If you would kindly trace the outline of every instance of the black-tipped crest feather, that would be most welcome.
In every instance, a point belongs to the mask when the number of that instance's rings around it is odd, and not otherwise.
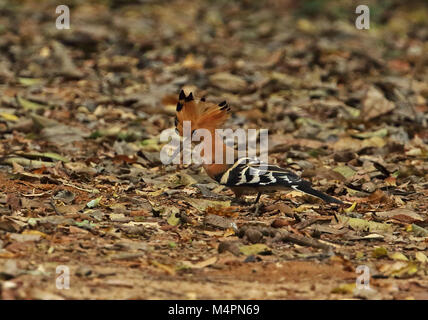
[[[194,99],[192,92],[186,97],[185,96],[185,101],[188,102],[193,101],[191,100],[195,100]]]
[[[179,94],[179,100],[183,100],[187,97],[186,96],[183,90],[181,90]]]

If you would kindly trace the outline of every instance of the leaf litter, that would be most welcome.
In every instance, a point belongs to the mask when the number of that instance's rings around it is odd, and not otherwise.
[[[372,2],[380,17],[373,17],[375,32],[363,32],[353,28],[354,8],[345,2],[332,12],[320,0],[292,4],[273,1],[242,3],[223,1],[173,1],[158,5],[148,2],[121,1],[118,5],[103,1],[75,1],[72,21],[81,21],[66,32],[51,28],[56,18],[52,1],[27,1],[18,7],[8,0],[1,7],[11,13],[1,20],[0,70],[0,298],[4,299],[145,299],[149,298],[318,299],[427,299],[428,192],[427,61],[425,57],[428,10],[419,3]],[[297,192],[263,195],[260,216],[252,216],[250,206],[232,204],[232,192],[208,179],[199,166],[161,165],[159,152],[165,144],[160,141],[161,131],[173,127],[177,93],[181,89],[217,102],[227,100],[235,114],[226,125],[231,128],[269,128],[270,160],[311,180],[315,187],[348,202],[343,211]],[[54,286],[57,265],[70,266],[72,277],[70,290],[60,291]],[[357,266],[369,266],[372,277],[370,293],[356,290]],[[30,14],[42,10],[44,15]]]

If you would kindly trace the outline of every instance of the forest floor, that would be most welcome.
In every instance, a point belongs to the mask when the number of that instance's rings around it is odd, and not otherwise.
[[[142,1],[70,1],[70,30],[56,29],[56,1],[5,1],[0,4],[0,299],[428,299],[428,58],[428,7],[422,2],[372,1],[370,30],[357,30],[354,1],[345,1],[333,7],[331,1]],[[346,206],[329,205],[295,191],[263,195],[260,216],[251,215],[249,207],[232,205],[233,192],[209,179],[201,167],[194,165],[165,165],[160,161],[161,131],[174,127],[175,107],[180,89],[217,103],[227,99],[233,114],[224,127],[269,130],[269,161],[290,169],[312,182],[314,187],[346,202]]]

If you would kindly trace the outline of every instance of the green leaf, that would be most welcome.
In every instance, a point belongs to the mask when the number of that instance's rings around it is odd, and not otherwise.
[[[28,219],[27,223],[32,227],[35,227],[37,224],[37,220],[35,218],[32,218]]]
[[[101,196],[88,202],[86,205],[88,208],[93,208],[99,205],[100,200],[101,202],[102,196]]]
[[[377,259],[379,258],[386,257],[388,254],[387,249],[383,247],[377,247],[379,248],[375,248],[372,252],[372,257]]]
[[[396,252],[389,255],[389,257],[390,259],[400,261],[409,261],[409,259],[403,254],[399,252]]]
[[[349,213],[353,212],[353,211],[355,208],[357,203],[355,202],[348,208],[344,209],[344,212]]]
[[[407,278],[413,275],[418,271],[418,265],[412,262],[409,262],[407,265],[397,270],[393,270],[390,274],[392,276],[398,278]],[[399,263],[401,262],[396,262]]]
[[[245,254],[246,255],[268,254],[272,253],[271,252],[271,250],[267,245],[258,243],[260,244],[246,245],[239,248],[241,253]]]
[[[94,139],[104,136],[101,134],[103,133],[97,130],[93,132],[92,132],[89,137],[90,139]]]
[[[351,118],[357,118],[359,117],[361,112],[360,111],[359,109],[351,107],[345,105],[345,106],[342,107],[347,111]]]
[[[25,86],[30,86],[42,83],[43,80],[38,78],[29,78],[19,77],[18,79],[19,83]]]
[[[428,237],[428,230],[419,226],[415,224],[412,224],[408,231],[412,231],[413,234],[418,237]]]
[[[176,215],[176,212],[172,212],[168,218],[167,221],[169,225],[174,226],[178,225],[180,221],[180,217],[179,219]]]
[[[20,106],[27,110],[31,110],[36,111],[36,110],[48,108],[48,106],[33,102],[17,96],[17,100]]]
[[[341,215],[337,215],[337,217],[340,223],[347,224],[353,229],[357,231],[382,232],[392,232],[393,228],[390,224],[384,223],[380,223],[372,221],[368,221],[363,219],[357,218],[353,218]]]
[[[4,120],[9,121],[13,121],[15,122],[19,120],[19,119],[16,115],[8,113],[2,112],[0,112],[0,118],[1,116]]]
[[[332,170],[339,173],[347,179],[350,178],[355,175],[356,171],[347,166],[339,166],[335,168]]]
[[[75,222],[75,225],[81,228],[86,229],[91,229],[95,227],[97,225],[87,220],[83,220],[82,222]]]

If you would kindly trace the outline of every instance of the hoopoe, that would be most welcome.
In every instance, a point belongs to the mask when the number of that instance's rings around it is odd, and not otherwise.
[[[256,158],[237,158],[237,152],[233,150],[235,157],[235,162],[232,164],[226,164],[226,153],[230,147],[222,143],[213,143],[218,134],[215,130],[220,128],[228,118],[230,109],[225,100],[218,105],[207,101],[203,98],[197,101],[194,98],[191,92],[187,97],[182,89],[181,90],[176,110],[175,124],[177,133],[183,137],[183,125],[184,121],[190,121],[192,137],[196,130],[200,129],[204,129],[208,130],[213,138],[208,141],[201,141],[208,144],[202,148],[201,156],[205,150],[211,150],[210,158],[202,165],[208,175],[220,184],[229,187],[234,193],[237,200],[243,195],[252,194],[257,194],[254,204],[258,204],[261,194],[283,190],[288,190],[293,189],[319,198],[326,202],[330,203],[343,204],[343,202],[318,190],[313,189],[310,182],[302,179],[294,173],[288,170],[275,165],[264,163]],[[214,160],[216,153],[222,151],[224,161],[216,164]],[[222,137],[220,137],[219,141],[222,141]]]

